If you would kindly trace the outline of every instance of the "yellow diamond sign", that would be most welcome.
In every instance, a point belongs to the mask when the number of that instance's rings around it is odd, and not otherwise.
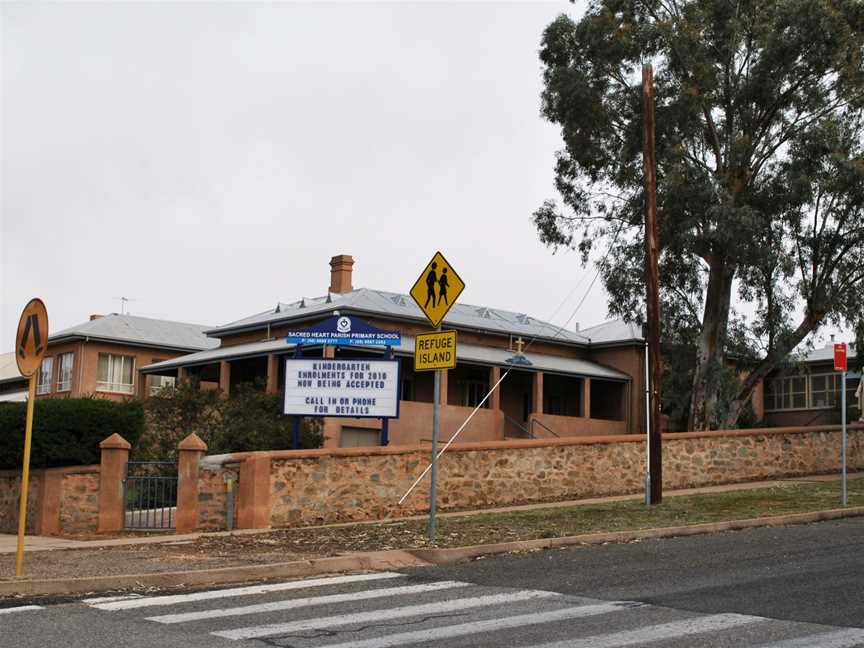
[[[435,253],[431,261],[427,265],[411,289],[410,294],[421,310],[429,320],[433,327],[437,327],[465,288],[465,284],[439,251]]]

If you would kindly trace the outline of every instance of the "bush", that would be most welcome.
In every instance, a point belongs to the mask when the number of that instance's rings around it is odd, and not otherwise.
[[[251,451],[290,449],[292,440],[293,418],[282,414],[281,399],[278,395],[265,394],[261,382],[239,384],[227,399],[219,390],[202,390],[193,382],[186,382],[174,387],[167,387],[149,398],[145,404],[147,419],[146,431],[140,442],[132,451],[137,459],[172,459],[176,457],[176,448],[180,441],[193,431],[208,445],[208,454],[218,454]],[[303,418],[301,424],[300,448],[318,448],[323,445],[322,420]]]
[[[31,466],[35,468],[77,465],[99,464],[101,454],[99,443],[112,434],[117,432],[134,446],[143,434],[145,421],[143,404],[139,401],[114,401],[92,397],[72,398],[40,399],[35,402],[31,457]],[[22,464],[26,416],[26,403],[2,403],[0,407],[0,468],[20,468]]]

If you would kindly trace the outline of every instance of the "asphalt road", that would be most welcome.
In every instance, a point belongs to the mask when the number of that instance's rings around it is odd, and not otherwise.
[[[541,552],[480,560],[452,566],[413,570],[403,573],[376,573],[198,591],[83,599],[74,601],[0,601],[0,648],[60,646],[71,648],[273,646],[296,648],[383,648],[387,646],[555,648],[610,648],[618,646],[825,648],[864,646],[864,560],[860,551],[864,535],[864,518],[779,529],[758,529],[716,535]]]

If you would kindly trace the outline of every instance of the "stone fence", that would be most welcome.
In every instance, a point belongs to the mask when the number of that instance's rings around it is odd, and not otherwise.
[[[387,447],[244,453],[201,458],[198,475],[197,528],[211,530],[227,528],[228,483],[236,500],[233,528],[266,528],[402,517],[428,511],[428,477],[401,506],[398,502],[430,460],[430,447]],[[644,437],[631,435],[523,440],[453,444],[439,463],[439,509],[461,510],[642,492],[645,460]],[[664,434],[664,488],[673,489],[834,472],[840,469],[840,426],[804,427]],[[848,469],[864,469],[864,425],[848,427]]]
[[[176,531],[264,528],[403,517],[427,511],[429,479],[425,478],[403,505],[397,503],[430,461],[430,446],[406,446],[241,453],[205,457],[206,445],[193,433],[179,445]],[[452,445],[439,464],[439,509],[462,510],[642,492],[645,456],[644,437],[632,435],[460,443]],[[834,472],[840,469],[840,426],[665,434],[663,439],[664,489],[672,489]],[[120,531],[123,527],[122,482],[130,445],[114,434],[102,443],[102,460],[99,466],[37,470],[32,473],[28,532],[70,535]],[[15,532],[20,481],[18,473],[0,470],[0,531]],[[848,469],[864,469],[864,426],[856,424],[848,427]]]

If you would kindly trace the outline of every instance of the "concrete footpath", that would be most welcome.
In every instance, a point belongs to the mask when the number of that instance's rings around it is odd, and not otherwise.
[[[0,535],[0,597],[18,596],[60,595],[99,591],[214,585],[275,578],[293,578],[345,571],[404,568],[447,563],[487,555],[580,545],[629,542],[646,539],[701,534],[763,526],[797,524],[864,515],[864,507],[839,509],[670,527],[605,532],[444,548],[424,547],[407,548],[397,541],[379,551],[356,551],[346,553],[343,548],[323,544],[295,549],[293,553],[267,535],[277,530],[244,530],[232,532],[154,535],[83,540],[43,537],[26,537],[25,579],[15,579],[9,570],[16,547],[15,535]],[[838,481],[837,475],[816,476],[671,491],[664,493],[666,497],[718,493],[790,486],[803,483]],[[440,517],[463,517],[483,514],[550,509],[642,499],[642,494],[491,509],[481,511],[444,513]],[[363,528],[383,521],[304,528],[325,530],[344,527]],[[389,521],[396,525],[425,516]],[[849,479],[864,477],[864,473],[855,473]]]

